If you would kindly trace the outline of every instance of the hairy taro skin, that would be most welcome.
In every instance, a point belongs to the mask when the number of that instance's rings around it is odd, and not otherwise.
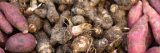
[[[5,2],[0,2],[0,10],[2,10],[2,11],[6,17],[6,18],[9,22],[10,23],[19,30],[23,32],[24,33],[28,33],[28,25],[27,21],[20,11],[17,7],[12,5],[12,4]]]
[[[21,33],[17,33],[17,34],[11,36],[7,41],[5,47],[5,49],[11,52],[31,52],[35,47],[37,42],[36,41],[36,40],[32,34],[27,33],[25,34]]]

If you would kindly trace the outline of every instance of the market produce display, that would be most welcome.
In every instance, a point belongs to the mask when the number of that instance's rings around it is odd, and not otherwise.
[[[159,6],[160,8],[160,1],[158,0],[0,0],[0,53],[160,53],[160,46],[159,48],[160,42],[160,11]]]

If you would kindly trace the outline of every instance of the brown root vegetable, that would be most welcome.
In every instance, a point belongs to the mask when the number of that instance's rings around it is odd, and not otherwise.
[[[107,39],[105,38],[101,38],[103,39],[98,39],[94,40],[94,45],[97,51],[97,53],[102,53],[104,50],[109,44]]]
[[[77,16],[73,16],[71,19],[72,23],[75,25],[85,23],[86,21],[84,17],[80,15],[75,15]]]
[[[79,36],[74,39],[71,45],[71,46],[73,53],[86,52],[88,48],[89,50],[89,46],[90,47],[92,43],[91,42],[91,37],[90,37],[87,35],[82,35],[84,36]]]
[[[32,16],[29,16],[28,20],[29,28],[29,32],[33,32],[32,33],[39,31],[42,27],[43,23],[42,25],[42,19],[38,16],[34,14],[30,15]]]
[[[149,19],[148,17],[149,21],[149,25],[150,24],[152,29],[153,35],[157,43],[160,44],[160,32],[159,34],[160,28],[159,30],[160,24],[159,26],[160,22],[160,16],[149,4],[147,0],[143,0],[143,13],[147,15],[148,15]]]
[[[146,49],[146,47],[149,45],[146,45],[146,41],[148,33],[148,16],[147,15],[143,15],[135,24],[131,29],[128,34],[128,53],[145,53]],[[140,49],[137,49],[138,48]]]
[[[152,7],[160,14],[160,5],[159,7],[160,3],[160,0],[148,0]]]
[[[64,45],[62,45],[57,48],[56,53],[72,53],[72,51],[70,47],[66,44]]]
[[[37,46],[36,50],[39,52],[37,53],[53,53],[52,48],[53,50],[51,43],[50,45],[49,39],[46,34],[46,33],[42,31],[38,31],[40,32],[36,33],[36,36],[35,34],[37,41],[37,45],[36,48]]]
[[[140,1],[130,9],[128,16],[128,27],[130,28],[137,22],[135,21],[139,21],[138,20],[142,14],[142,2]]]
[[[7,20],[15,27],[19,30],[23,32],[24,33],[28,33],[28,25],[27,21],[20,11],[19,10],[18,8],[6,2],[0,2],[0,8],[6,17]]]
[[[54,45],[58,42],[60,44],[64,44],[69,40],[71,39],[71,35],[69,35],[69,32],[68,32],[66,27],[63,26],[65,19],[65,17],[69,16],[71,14],[68,14],[68,11],[64,11],[61,15],[60,20],[56,23],[54,27],[52,28],[51,33],[50,41],[52,45]]]
[[[73,4],[74,2],[74,0],[53,0],[54,3],[63,4]]]
[[[0,12],[0,29],[6,33],[8,34],[12,33],[13,29],[9,22],[8,22],[3,14],[3,13]]]
[[[156,46],[150,48],[145,52],[148,53],[160,53],[160,49],[159,51],[160,47],[154,47]]]
[[[120,9],[118,5],[114,4],[112,4],[110,10],[112,13],[111,13],[114,23],[114,24],[118,26],[122,29],[125,27],[127,27],[126,15],[125,17],[126,14],[125,11]]]
[[[51,24],[52,22],[52,24],[56,22],[60,19],[59,13],[57,11],[55,6],[52,2],[51,0],[47,0],[45,3],[47,6],[47,15],[46,15],[48,20],[49,20]]]
[[[67,5],[61,4],[58,8],[59,11],[62,12],[66,10],[67,9]]]
[[[50,38],[51,35],[51,31],[52,27],[48,20],[44,20],[43,23],[43,29]]]
[[[98,38],[103,36],[103,29],[99,26],[95,26],[93,29],[93,36]]]
[[[0,53],[5,53],[5,52],[1,47],[0,49]]]
[[[82,24],[75,26],[74,25],[71,29],[71,33],[73,36],[77,36],[85,31],[91,30],[92,26],[91,24],[87,23],[82,23]]]
[[[16,34],[10,37],[7,41],[5,47],[5,49],[11,52],[31,52],[35,47],[37,43],[36,40],[32,34],[26,33],[27,34],[20,33],[16,33]]]
[[[45,18],[47,14],[47,10],[45,9],[36,9],[34,12],[34,13],[42,18]]]

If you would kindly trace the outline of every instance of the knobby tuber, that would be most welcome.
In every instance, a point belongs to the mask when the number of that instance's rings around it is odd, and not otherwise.
[[[147,15],[143,15],[135,24],[131,29],[128,34],[128,53],[145,53],[146,49],[146,45],[147,47],[146,42],[146,41],[148,33],[148,16]],[[138,48],[140,49],[137,49]]]
[[[21,33],[17,33],[13,35],[7,40],[5,47],[5,50],[7,50],[11,52],[31,52],[35,47],[37,43],[37,42],[33,35],[28,33],[25,34]]]
[[[29,15],[28,22],[29,28],[29,32],[35,32],[39,31],[42,27],[42,19],[38,16],[34,14],[33,13],[30,17]]]
[[[160,28],[159,30],[160,24],[160,15],[149,5],[148,1],[144,0],[143,1],[143,13],[147,15],[148,15],[149,19],[148,17],[149,21],[149,22],[151,26],[154,37],[157,43],[160,44],[160,32],[159,34]]]
[[[5,16],[4,16],[2,12],[0,12],[0,29],[4,31],[4,32],[8,34],[12,33],[13,29],[9,22],[7,21]]]
[[[91,42],[92,40],[90,36],[88,35],[90,34],[84,34],[81,36],[79,36],[74,39],[71,45],[71,46],[73,53],[86,52],[88,48],[89,50],[89,46],[90,47],[92,43]]]
[[[140,0],[136,5],[131,8],[128,15],[128,27],[130,28],[137,22],[135,21],[139,21],[138,20],[142,14],[142,2]]]
[[[72,23],[75,25],[85,23],[86,21],[84,17],[80,15],[75,15],[77,16],[73,16],[71,19]]]
[[[70,38],[69,32],[68,32],[66,27],[63,26],[65,19],[66,16],[67,18],[70,14],[69,11],[65,11],[61,14],[60,19],[55,25],[52,29],[51,31],[51,35],[50,39],[52,39],[50,41],[52,45],[55,45],[58,41],[59,44],[63,44],[67,42]]]
[[[34,13],[42,18],[45,18],[47,14],[47,9],[36,9],[34,12]]]
[[[60,18],[59,13],[58,13],[54,4],[54,2],[53,4],[51,0],[47,0],[45,3],[47,7],[47,15],[46,15],[48,20],[53,24],[53,23],[57,22]]]
[[[103,39],[98,39],[94,40],[94,45],[96,49],[97,53],[102,53],[104,50],[109,44],[107,39],[105,38],[101,38]]]
[[[28,25],[27,21],[23,15],[22,14],[17,7],[14,6],[9,3],[5,2],[0,2],[0,8],[4,14],[6,18],[9,22],[10,23],[19,30],[23,32],[24,33],[28,33]]]
[[[52,27],[48,20],[44,20],[43,23],[43,29],[46,33],[46,35],[47,33],[50,38],[51,36],[51,31]]]
[[[98,25],[97,27],[96,25],[93,29],[93,36],[98,38],[103,37],[103,33],[104,33],[102,28]]]
[[[82,23],[82,24],[75,26],[74,25],[71,29],[71,34],[75,36],[76,36],[84,32],[84,31],[91,30],[92,25],[88,23]]]
[[[53,53],[52,48],[53,50],[51,43],[50,45],[49,39],[46,34],[45,32],[41,31],[40,31],[35,34],[37,41],[37,47],[36,45],[37,48],[36,49],[38,53]]]

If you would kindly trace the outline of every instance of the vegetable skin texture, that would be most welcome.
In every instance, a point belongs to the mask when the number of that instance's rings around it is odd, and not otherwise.
[[[13,29],[9,22],[8,22],[2,12],[0,12],[0,29],[6,33],[7,34],[8,34],[12,33]]]
[[[18,33],[14,35],[9,38],[6,43],[5,48],[7,50],[11,52],[31,52],[35,47],[37,42],[36,41],[36,40],[32,34],[26,33],[27,34],[20,33]]]
[[[135,24],[131,29],[129,32],[128,37],[128,53],[145,53],[146,49],[146,39],[148,38],[146,38],[148,34],[148,22],[147,24],[148,19],[146,18],[149,18],[145,15],[141,17],[137,22],[136,24],[135,22]]]
[[[38,53],[52,53],[53,51],[52,50],[52,46],[49,41],[49,39],[46,34],[45,32],[41,31],[40,31],[34,36],[36,36],[37,42],[37,46],[36,51],[37,49]]]
[[[13,5],[6,2],[0,2],[0,8],[6,17],[6,18],[9,22],[10,23],[19,30],[23,32],[24,33],[28,33],[28,25],[27,21],[20,11],[16,6],[13,6]]]
[[[1,47],[0,49],[0,53],[5,53],[5,52]]]
[[[147,15],[148,15],[149,19],[148,17],[149,21],[149,25],[150,24],[152,29],[153,35],[157,43],[160,44],[160,32],[159,34],[160,28],[159,29],[160,25],[160,16],[149,4],[146,0],[143,0],[143,13]]]
[[[151,48],[146,51],[146,53],[160,53],[160,47],[155,47],[155,46]]]
[[[160,0],[148,0],[152,7],[160,14],[160,5],[159,7],[160,3]]]
[[[142,14],[142,2],[140,1],[130,9],[128,16],[128,27],[131,28],[136,22],[140,17]]]

